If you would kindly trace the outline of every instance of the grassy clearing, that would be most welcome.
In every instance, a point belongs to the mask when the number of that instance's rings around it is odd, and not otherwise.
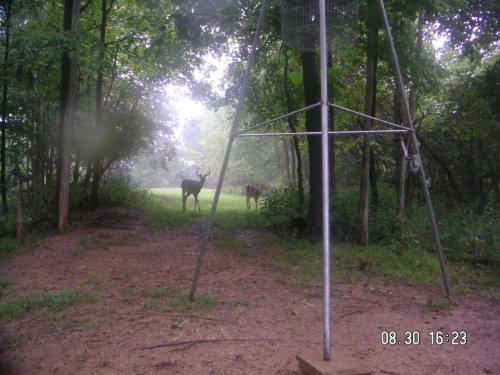
[[[413,225],[405,232],[413,239],[406,241],[394,241],[394,233],[399,233],[392,214],[388,219],[381,214],[380,220],[376,220],[371,232],[373,238],[381,242],[367,247],[356,246],[349,243],[337,243],[332,246],[332,278],[353,282],[368,278],[375,281],[398,285],[402,283],[409,285],[423,286],[442,285],[442,278],[438,260],[433,251],[433,244],[421,238],[421,233],[431,235],[427,229]],[[322,245],[292,236],[266,235],[265,239],[257,240],[252,246],[271,246],[272,250],[267,261],[272,266],[292,274],[295,279],[301,282],[309,283],[322,277]],[[243,228],[267,227],[270,221],[258,210],[247,210],[244,195],[221,194],[216,215],[214,236],[216,245],[233,249],[239,256],[249,256],[252,252],[248,243],[238,238],[236,231]],[[158,228],[198,222],[208,218],[215,191],[210,189],[203,189],[199,196],[202,212],[194,212],[194,200],[192,196],[188,199],[186,213],[182,212],[181,188],[152,189],[152,202],[148,210],[150,223]],[[481,290],[482,286],[499,286],[500,274],[492,267],[473,266],[456,261],[452,257],[448,257],[447,265],[454,292],[468,292],[472,290]],[[353,210],[342,203],[356,201],[356,199],[337,199],[337,209],[339,216]],[[499,299],[498,293],[488,291],[488,296]],[[419,217],[418,223],[427,223]]]
[[[170,288],[157,288],[152,290],[144,291],[141,296],[148,298],[149,300],[145,302],[143,306],[146,311],[153,311],[168,312],[177,311],[200,310],[208,309],[218,303],[217,298],[208,294],[202,293],[198,293],[194,301],[190,301],[188,294],[181,294],[177,289],[169,287]]]
[[[35,294],[33,293],[22,296],[10,301],[0,303],[0,319],[22,319],[26,313],[30,311],[46,310],[47,311],[59,311],[67,307],[90,302],[93,298],[90,294],[72,289],[71,289],[58,293]]]
[[[215,193],[215,189],[203,189],[198,196],[200,203],[201,211],[194,211],[194,199],[192,195],[187,199],[186,212],[182,212],[182,193],[180,188],[155,188],[151,190],[153,196],[150,203],[146,205],[149,215],[149,223],[154,226],[160,228],[175,226],[187,223],[192,223],[202,219],[207,219],[211,210]],[[219,201],[214,226],[228,229],[258,227],[266,224],[266,219],[261,215],[260,210],[246,210],[245,196],[232,194],[221,194]]]

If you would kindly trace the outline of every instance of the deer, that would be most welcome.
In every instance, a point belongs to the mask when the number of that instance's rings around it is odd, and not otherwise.
[[[197,169],[196,174],[200,179],[199,181],[195,180],[186,179],[182,180],[181,184],[183,203],[183,213],[186,209],[186,201],[188,197],[192,194],[195,199],[195,212],[198,205],[198,211],[201,210],[199,201],[198,196],[204,184],[206,177],[210,175],[210,169],[204,174],[199,174]]]
[[[255,202],[255,208],[257,209],[258,200],[262,192],[264,185],[262,184],[257,184],[249,183],[247,184],[246,185],[246,199],[247,209],[250,209],[250,198],[254,198]]]

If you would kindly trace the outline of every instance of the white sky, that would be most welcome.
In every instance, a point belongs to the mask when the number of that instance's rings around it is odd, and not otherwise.
[[[177,125],[174,130],[175,137],[182,143],[182,132],[186,123],[192,120],[200,119],[211,110],[201,103],[192,99],[189,89],[184,86],[171,84],[164,87],[165,93],[175,110],[177,119]],[[203,59],[205,63],[199,70],[195,71],[194,75],[196,79],[208,78],[212,85],[213,90],[222,96],[224,90],[223,83],[229,59],[226,55],[219,58],[212,55],[206,55]]]

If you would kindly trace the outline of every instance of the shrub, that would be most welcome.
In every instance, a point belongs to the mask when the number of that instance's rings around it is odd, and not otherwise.
[[[123,178],[112,178],[101,184],[99,190],[99,206],[126,206],[141,205],[145,203],[149,195],[148,190],[140,187],[130,182]],[[89,208],[90,187],[86,187],[77,183],[70,186],[70,204],[72,208],[78,208],[85,209]]]
[[[297,228],[299,223],[304,221],[305,213],[305,209],[300,203],[297,189],[292,188],[287,191],[278,190],[274,190],[264,196],[263,213],[272,225],[280,229],[289,228]]]

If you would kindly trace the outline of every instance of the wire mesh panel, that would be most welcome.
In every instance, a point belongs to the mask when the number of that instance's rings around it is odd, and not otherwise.
[[[319,0],[282,0],[281,7],[281,24],[283,41],[290,46],[301,51],[314,51],[318,49],[319,43]],[[330,49],[338,49],[345,48],[353,44],[356,40],[358,36],[359,0],[326,0],[326,14],[327,42]]]

